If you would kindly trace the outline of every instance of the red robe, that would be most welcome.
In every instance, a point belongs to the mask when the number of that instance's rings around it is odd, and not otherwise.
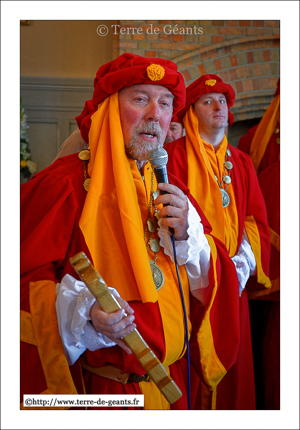
[[[29,324],[33,324],[33,330],[38,342],[37,346],[26,332],[21,345],[21,402],[23,394],[38,394],[44,392],[52,393],[127,394],[140,393],[137,383],[122,384],[96,375],[87,371],[82,375],[78,361],[68,369],[58,332],[55,310],[55,284],[68,274],[78,279],[68,259],[82,250],[92,260],[79,226],[79,221],[85,200],[86,192],[83,187],[84,175],[82,161],[74,154],[58,160],[53,164],[36,175],[27,183],[21,186],[21,311]],[[130,306],[135,310],[136,323],[140,333],[162,362],[165,353],[164,334],[158,304],[141,302],[130,302]],[[126,372],[135,373],[142,376],[145,372],[133,355],[127,355],[120,347],[116,346],[104,350],[86,351],[86,356],[90,365],[98,367],[106,363],[110,363]],[[186,376],[186,364],[184,360],[176,362],[170,366],[171,375],[183,393],[182,398],[172,405],[172,409],[187,409]],[[230,262],[224,252],[223,245],[216,240],[216,245],[220,252],[217,261],[219,277],[223,266],[230,277],[234,271],[234,265],[222,263],[223,259]],[[170,177],[170,182],[180,187],[188,196],[200,214],[206,233],[210,233],[210,227],[199,207],[190,195],[188,189],[175,178]],[[47,281],[42,286],[43,294],[36,296],[37,303],[30,295],[35,293],[34,286],[41,281]],[[194,383],[192,397],[195,402],[198,377],[192,367],[191,374]],[[46,334],[51,317],[51,331],[48,339]],[[53,345],[51,340],[54,332],[56,337]],[[55,355],[53,349],[59,351]]]
[[[232,353],[227,365],[228,372],[217,386],[216,395],[216,409],[255,409],[255,391],[250,324],[247,291],[243,292],[240,298],[237,291],[233,291],[235,287],[236,274],[232,276],[232,287],[231,291],[225,291],[220,288],[216,297],[217,303],[211,314],[211,320],[215,342],[222,351],[231,352],[234,344],[236,354]],[[231,159],[234,167],[231,172],[232,185],[234,192],[239,222],[239,234],[236,252],[241,242],[245,219],[248,215],[254,217],[260,235],[261,257],[261,262],[264,273],[268,276],[269,258],[270,254],[269,243],[269,236],[265,206],[253,166],[250,157],[230,145]],[[185,137],[164,146],[169,155],[168,171],[178,177],[183,183],[187,184],[187,178],[188,166],[185,145]],[[197,326],[201,324],[205,310],[199,308],[197,301],[193,299],[191,312],[193,316],[193,364],[198,370],[197,363],[202,359],[196,347]],[[229,316],[234,323],[230,331],[225,331]],[[201,174],[199,174],[199,182],[201,185]],[[226,271],[221,272],[226,276]],[[201,370],[198,374],[202,377]],[[205,212],[205,207],[201,209]]]

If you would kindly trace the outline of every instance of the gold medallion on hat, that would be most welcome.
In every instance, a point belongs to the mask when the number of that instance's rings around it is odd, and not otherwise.
[[[161,80],[164,76],[165,74],[165,70],[161,65],[157,64],[152,64],[148,66],[146,70],[147,70],[147,75],[150,80],[155,81]]]
[[[205,83],[205,85],[210,86],[214,86],[217,82],[216,80],[212,79],[208,80],[206,80]]]

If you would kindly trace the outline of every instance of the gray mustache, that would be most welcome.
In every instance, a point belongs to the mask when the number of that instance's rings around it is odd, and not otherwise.
[[[160,140],[162,136],[162,132],[161,128],[158,124],[154,123],[147,123],[149,124],[145,124],[138,127],[134,133],[134,135],[137,135],[141,133],[155,134],[158,138],[158,140]]]

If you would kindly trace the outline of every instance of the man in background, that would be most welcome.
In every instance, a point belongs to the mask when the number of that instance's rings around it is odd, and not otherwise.
[[[174,115],[170,124],[166,139],[165,138],[165,143],[171,142],[180,138],[184,135],[184,130],[182,122],[181,118],[180,120],[176,114],[175,117]]]

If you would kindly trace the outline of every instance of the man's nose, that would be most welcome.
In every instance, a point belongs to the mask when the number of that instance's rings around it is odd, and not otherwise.
[[[146,120],[151,121],[158,121],[160,117],[160,112],[158,104],[155,102],[153,102],[148,105],[148,109],[146,113]]]
[[[222,104],[218,101],[216,100],[214,104],[215,111],[216,110],[221,110],[222,108]]]

